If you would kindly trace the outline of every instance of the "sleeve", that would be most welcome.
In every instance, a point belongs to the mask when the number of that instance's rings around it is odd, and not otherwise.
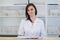
[[[18,32],[18,36],[23,36],[24,34],[24,29],[23,24],[24,26],[24,21],[22,20],[20,24]]]
[[[42,38],[46,38],[47,36],[46,29],[45,29],[43,21],[41,23],[41,36]]]

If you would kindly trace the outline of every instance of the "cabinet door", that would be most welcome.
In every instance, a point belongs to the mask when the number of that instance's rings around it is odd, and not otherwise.
[[[24,4],[24,5],[28,3],[28,1],[26,0],[0,0],[0,5],[17,5]]]
[[[47,6],[45,5],[41,5],[37,6],[36,4],[37,12],[37,17],[45,17],[47,13]]]
[[[42,4],[40,5],[45,4],[46,4],[47,1],[45,0],[30,0],[30,3],[38,4]]]
[[[60,0],[47,0],[47,3],[50,4],[60,4]]]
[[[48,5],[48,17],[60,17],[60,5]]]
[[[0,6],[0,17],[25,17],[25,6]]]
[[[60,25],[60,18],[58,17],[59,18],[55,17],[48,17],[47,23],[47,27],[48,37],[50,34],[52,38],[53,35],[57,35],[55,37],[58,35],[59,37],[60,31],[59,32],[60,27],[59,29]]]

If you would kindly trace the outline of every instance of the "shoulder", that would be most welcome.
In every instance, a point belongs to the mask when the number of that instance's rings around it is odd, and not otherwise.
[[[41,23],[43,23],[43,20],[39,18],[37,18],[37,21]]]
[[[20,22],[24,22],[22,23],[26,22],[26,18],[20,20],[22,21]]]

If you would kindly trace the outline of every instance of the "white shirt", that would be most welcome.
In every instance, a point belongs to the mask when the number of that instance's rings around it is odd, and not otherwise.
[[[42,37],[46,37],[46,31],[45,30],[43,21],[37,18],[36,19],[33,25],[32,24],[30,21],[25,19],[21,21],[18,33],[18,36],[23,37],[21,36],[29,38]]]

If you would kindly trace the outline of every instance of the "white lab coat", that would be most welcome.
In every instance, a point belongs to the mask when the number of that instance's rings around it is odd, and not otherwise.
[[[26,37],[29,38],[42,37],[46,37],[46,31],[44,27],[44,24],[42,20],[38,18],[37,17],[33,25],[32,24],[29,20],[24,19],[21,21],[18,33],[18,37],[22,37],[22,38]]]

